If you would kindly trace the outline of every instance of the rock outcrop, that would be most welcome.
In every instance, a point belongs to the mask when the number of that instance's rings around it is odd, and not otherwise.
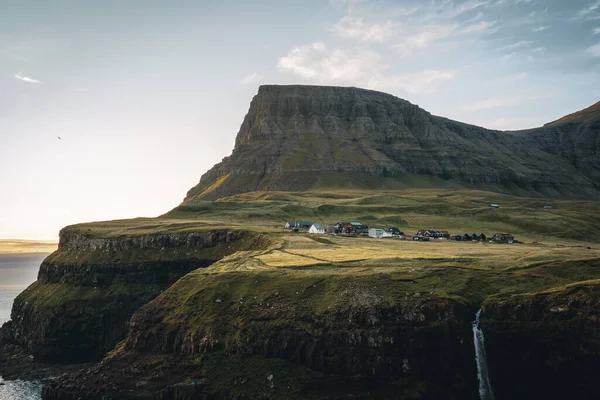
[[[38,280],[17,297],[13,304],[10,321],[1,328],[0,333],[3,342],[19,345],[25,349],[39,361],[69,363],[85,362],[99,359],[126,336],[130,317],[137,309],[151,300],[181,277],[193,270],[208,266],[225,256],[240,250],[247,250],[265,245],[268,240],[264,236],[246,232],[213,229],[209,231],[171,234],[159,234],[111,238],[93,238],[66,228],[61,232],[58,250],[45,259],[40,268]]]
[[[474,314],[473,308],[459,301],[431,296],[408,297],[392,283],[375,286],[355,278],[330,276],[319,280],[301,273],[283,277],[275,271],[266,274],[212,273],[199,270],[187,275],[156,299],[135,313],[128,338],[114,354],[92,369],[61,378],[46,387],[44,399],[109,398],[135,398],[160,399],[176,390],[181,394],[167,398],[248,399],[425,398],[454,399],[477,399],[477,384],[470,322]]]
[[[567,398],[594,399],[598,397],[598,377],[600,362],[600,281],[593,281],[533,295],[518,295],[502,299],[493,299],[486,302],[482,319],[485,336],[490,376],[497,399],[563,399]]]
[[[597,198],[600,194],[600,168],[599,123],[577,119],[534,130],[518,132],[493,131],[435,116],[408,102],[384,93],[354,88],[305,86],[261,86],[240,128],[232,154],[203,175],[199,184],[188,192],[185,204],[200,199],[210,200],[243,192],[266,190],[303,190],[317,188],[394,188],[428,186],[450,187],[459,186],[522,195],[544,195],[586,198]]]

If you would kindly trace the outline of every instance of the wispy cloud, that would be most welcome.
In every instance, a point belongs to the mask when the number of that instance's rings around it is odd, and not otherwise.
[[[364,42],[373,41],[382,42],[388,39],[398,31],[398,25],[389,20],[379,24],[375,23],[371,24],[366,23],[363,18],[354,18],[350,16],[345,16],[331,28],[332,32],[343,38],[348,38],[357,39]]]
[[[594,57],[600,57],[600,43],[599,43],[589,47],[586,51],[588,54]]]
[[[256,73],[252,73],[244,77],[241,81],[241,83],[246,84],[255,84],[261,82],[263,78],[264,77]]]
[[[572,19],[577,20],[582,20],[595,19],[595,16],[591,15],[597,10],[600,10],[600,0],[596,0],[595,2],[591,3],[587,6],[582,9],[578,10],[574,18]]]
[[[596,27],[598,28],[594,28],[592,32],[593,35],[597,35],[600,34],[600,27]]]
[[[549,26],[541,26],[541,25],[532,29],[532,32],[541,32],[546,30],[550,28]]]
[[[41,81],[28,77],[19,72],[20,73],[15,74],[14,77],[15,78],[28,83],[33,83],[37,84],[42,83]]]
[[[513,50],[518,49],[523,47],[527,47],[534,43],[534,41],[528,41],[520,40],[522,41],[515,42],[505,46],[501,47],[499,50],[503,51],[508,50]]]
[[[389,66],[381,61],[381,55],[375,51],[363,48],[350,52],[338,48],[331,50],[321,41],[291,49],[288,54],[280,58],[277,67],[281,73],[299,78],[309,83],[326,84],[353,85],[380,90],[387,90],[398,89],[410,93],[424,93],[436,91],[438,85],[455,77],[454,72],[434,69],[399,75],[387,73]]]

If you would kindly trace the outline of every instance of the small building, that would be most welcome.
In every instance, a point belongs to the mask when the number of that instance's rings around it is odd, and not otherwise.
[[[325,229],[327,233],[332,234],[336,234],[340,232],[340,231],[337,230],[336,225],[332,225],[331,224],[327,225],[326,229]]]
[[[308,233],[311,234],[325,234],[325,230],[322,224],[313,224],[309,229]]]
[[[350,235],[362,235],[367,236],[368,234],[369,227],[368,226],[358,222],[351,222],[342,228],[342,233]]]
[[[300,229],[310,229],[313,224],[313,222],[303,221],[299,222],[297,222],[297,227]]]
[[[426,230],[419,230],[416,234],[415,236],[420,236],[429,237],[429,238],[441,240],[450,238],[450,235],[448,231]]]
[[[386,233],[384,229],[378,228],[369,228],[368,231],[368,236],[374,238],[383,238],[385,233]]]
[[[338,222],[334,225],[335,227],[335,232],[336,234],[343,233],[344,228],[350,223],[348,222]]]
[[[296,227],[297,227],[297,222],[288,222],[285,224],[285,228],[288,229],[292,229]]]
[[[490,209],[491,208],[495,208],[496,209],[500,208],[499,204],[493,203],[489,204]]]
[[[397,228],[395,227],[388,227],[390,228],[386,228],[385,231],[386,233],[390,233],[391,235],[396,236],[404,235],[404,233]]]
[[[544,209],[551,209],[554,208],[550,205],[546,205],[545,204]]]
[[[496,233],[490,240],[490,242],[497,243],[508,244],[512,244],[515,242],[514,237],[510,234],[500,233]]]

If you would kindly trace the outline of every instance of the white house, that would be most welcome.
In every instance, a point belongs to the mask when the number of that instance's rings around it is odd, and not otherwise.
[[[374,238],[383,238],[385,233],[384,229],[376,228],[369,228],[368,231],[368,236]]]
[[[324,227],[320,224],[313,224],[310,228],[308,232],[311,234],[325,234],[325,232]]]

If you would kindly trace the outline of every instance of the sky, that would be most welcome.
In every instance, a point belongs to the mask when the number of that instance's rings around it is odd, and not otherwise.
[[[56,240],[61,227],[78,222],[159,215],[177,206],[206,170],[232,152],[236,133],[260,84],[312,84],[362,87],[387,92],[417,104],[431,113],[489,128],[507,130],[536,127],[600,101],[600,0],[314,0],[292,1],[112,0],[94,1],[0,0],[0,238]]]

